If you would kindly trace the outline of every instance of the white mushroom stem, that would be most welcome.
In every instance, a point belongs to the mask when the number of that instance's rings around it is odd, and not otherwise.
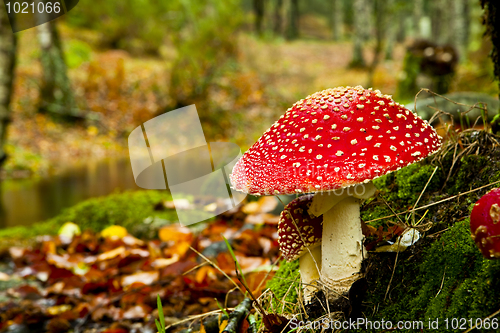
[[[360,212],[360,199],[365,199],[374,195],[376,189],[371,182],[366,184],[361,184],[354,187],[345,188],[340,192],[338,189],[333,195],[323,194],[313,198],[313,202],[309,210],[310,214],[316,215],[323,212],[322,258],[321,276],[325,281],[333,283],[346,279],[355,278],[356,274],[360,272],[363,258],[363,236],[361,227]]]
[[[304,300],[306,304],[309,303],[313,295],[317,288],[313,287],[314,282],[320,278],[321,264],[321,245],[320,245],[306,251],[299,259],[299,264],[301,279],[303,286]]]
[[[356,273],[360,272],[363,255],[362,241],[363,237],[360,221],[360,200],[356,198],[349,196],[327,211],[323,216],[323,237],[322,242],[323,260],[322,275],[329,280],[336,281],[349,277]]]

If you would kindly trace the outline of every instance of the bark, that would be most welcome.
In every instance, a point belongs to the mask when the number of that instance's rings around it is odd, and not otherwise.
[[[342,1],[340,0],[332,0],[331,5],[332,3],[332,13],[331,17],[332,23],[331,22],[332,35],[332,39],[335,41],[339,41],[342,37],[343,33],[342,8]]]
[[[274,25],[273,30],[275,34],[276,35],[281,35],[282,33],[283,20],[282,18],[283,0],[276,0],[276,2],[274,12]]]
[[[264,0],[253,0],[253,5],[255,17],[255,21],[254,22],[255,26],[255,30],[259,36],[262,34],[262,29],[264,14]]]
[[[300,19],[299,4],[298,0],[291,0],[290,7],[290,20],[288,30],[288,39],[294,39],[298,37],[299,35],[299,21]]]
[[[7,126],[10,120],[10,105],[13,87],[14,72],[16,56],[16,37],[11,28],[9,23],[5,6],[0,5],[0,168],[6,158],[6,154],[3,147],[6,139]]]
[[[234,310],[229,316],[229,320],[227,325],[223,331],[223,333],[234,333],[238,332],[238,329],[242,320],[247,316],[252,306],[252,302],[249,298],[245,298]]]

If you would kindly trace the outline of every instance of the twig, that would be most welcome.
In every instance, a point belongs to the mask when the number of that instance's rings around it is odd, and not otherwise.
[[[250,310],[252,302],[249,298],[245,298],[241,303],[237,305],[231,313],[229,318],[228,323],[224,329],[223,332],[229,333],[233,333],[237,332],[240,323],[243,318],[247,315]]]
[[[385,301],[390,289],[390,288],[394,275],[400,251],[399,249],[401,238],[399,238],[398,241],[398,250],[396,256],[395,261],[392,272],[391,277],[386,290],[383,301]]]
[[[435,297],[436,298],[439,294],[441,291],[443,287],[445,278],[446,266],[445,266],[443,274],[443,276],[440,287]]]
[[[420,200],[428,186],[432,179],[438,168],[437,165],[434,169],[433,173],[432,173],[424,187],[416,201],[414,205],[413,204],[413,208],[417,206]],[[415,225],[415,215],[413,211],[412,218],[412,223],[414,227]]]

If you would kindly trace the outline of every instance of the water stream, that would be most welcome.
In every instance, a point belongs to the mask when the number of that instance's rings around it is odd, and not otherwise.
[[[60,213],[62,209],[69,207],[88,198],[107,195],[116,191],[141,189],[134,183],[130,162],[128,158],[110,159],[94,161],[88,161],[66,168],[58,174],[44,178],[30,179],[13,179],[0,182],[0,228],[21,225],[29,225],[55,216]]]

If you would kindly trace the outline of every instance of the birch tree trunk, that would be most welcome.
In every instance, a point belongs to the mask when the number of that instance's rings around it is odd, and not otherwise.
[[[3,147],[5,142],[6,136],[7,126],[10,120],[10,104],[12,92],[14,72],[16,56],[16,35],[12,32],[4,5],[0,5],[0,168],[6,158],[6,154]]]
[[[342,0],[332,0],[331,2],[332,8],[331,23],[332,35],[332,39],[335,41],[339,41],[343,36],[342,4]]]
[[[366,63],[364,59],[363,52],[364,43],[366,38],[366,27],[369,20],[367,8],[369,6],[365,0],[353,0],[353,10],[355,14],[353,17],[353,24],[354,28],[353,35],[353,57],[350,64],[351,67],[365,67]]]
[[[61,44],[58,32],[54,20],[37,26],[37,35],[41,49],[40,59],[43,73],[40,94],[40,103],[38,108],[40,112],[48,112],[65,117],[66,116],[74,116],[78,114],[75,101],[67,71],[67,67],[64,58]],[[43,15],[45,14],[40,14],[39,20],[45,21]]]

